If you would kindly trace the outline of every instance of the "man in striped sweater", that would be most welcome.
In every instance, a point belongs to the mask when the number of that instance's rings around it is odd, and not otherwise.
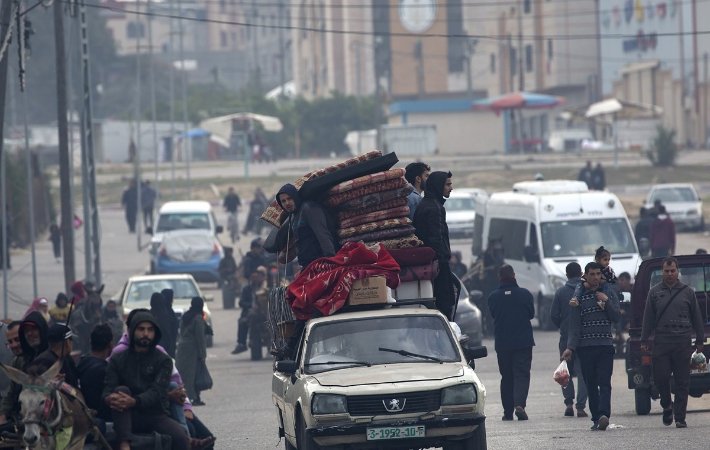
[[[588,390],[588,399],[594,425],[590,429],[604,431],[608,427],[611,408],[611,380],[613,369],[613,359],[615,351],[613,343],[613,327],[620,317],[618,300],[609,283],[602,283],[601,264],[592,261],[585,266],[585,281],[578,306],[570,306],[569,321],[569,331],[567,347],[562,356],[565,360],[571,361],[576,351],[582,365],[582,374]]]

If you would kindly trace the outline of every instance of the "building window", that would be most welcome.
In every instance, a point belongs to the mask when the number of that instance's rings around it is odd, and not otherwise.
[[[525,59],[526,71],[528,72],[532,72],[533,68],[533,46],[529,44],[525,46]]]
[[[145,37],[145,28],[143,23],[139,22],[128,22],[126,26],[126,34],[128,39],[137,39]]]
[[[523,3],[524,12],[525,14],[529,14],[531,11],[531,0],[524,0]]]
[[[228,46],[228,36],[226,31],[220,31],[220,46],[224,48]]]
[[[492,74],[496,73],[496,55],[493,53],[491,53],[490,56],[490,71]]]

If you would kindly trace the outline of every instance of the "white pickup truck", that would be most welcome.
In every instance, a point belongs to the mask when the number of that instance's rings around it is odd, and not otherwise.
[[[442,447],[446,449],[486,449],[485,414],[485,388],[475,373],[474,359],[488,356],[486,347],[474,347],[459,341],[445,317],[438,311],[421,307],[388,306],[375,309],[346,312],[310,320],[305,328],[295,360],[276,361],[272,382],[272,396],[276,409],[280,437],[285,437],[285,448],[303,450],[344,448],[353,449]]]

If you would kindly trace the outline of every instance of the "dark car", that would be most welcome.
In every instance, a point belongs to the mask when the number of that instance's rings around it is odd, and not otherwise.
[[[478,296],[482,296],[481,291],[474,290],[469,293],[465,286],[461,282],[461,290],[459,294],[458,303],[455,316],[455,321],[461,330],[462,334],[467,335],[473,346],[480,346],[482,342],[482,321],[481,312],[474,302]]]
[[[659,397],[658,391],[653,383],[651,351],[641,351],[641,334],[643,317],[646,300],[650,287],[662,281],[662,266],[663,258],[654,258],[645,261],[640,265],[631,296],[630,307],[630,318],[629,339],[627,344],[626,367],[629,389],[635,389],[635,410],[638,415],[647,415],[651,409],[651,400]],[[710,304],[707,298],[707,294],[710,289],[710,255],[683,255],[677,257],[681,281],[694,289],[703,318],[706,338],[710,335],[710,328],[708,324],[708,308]],[[690,390],[690,395],[694,397],[700,397],[704,394],[710,392],[710,373],[707,365],[691,369]],[[704,351],[706,358],[710,355],[710,347]]]

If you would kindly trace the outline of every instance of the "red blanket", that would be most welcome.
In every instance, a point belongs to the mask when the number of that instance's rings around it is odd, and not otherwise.
[[[287,288],[286,297],[297,320],[306,320],[312,317],[315,310],[319,311],[321,315],[328,316],[339,310],[345,304],[354,281],[363,278],[380,275],[385,275],[387,287],[396,288],[399,284],[399,275],[400,267],[392,257],[386,248],[382,246],[369,247],[360,242],[351,242],[345,244],[335,256],[317,259],[303,269],[299,275]]]

